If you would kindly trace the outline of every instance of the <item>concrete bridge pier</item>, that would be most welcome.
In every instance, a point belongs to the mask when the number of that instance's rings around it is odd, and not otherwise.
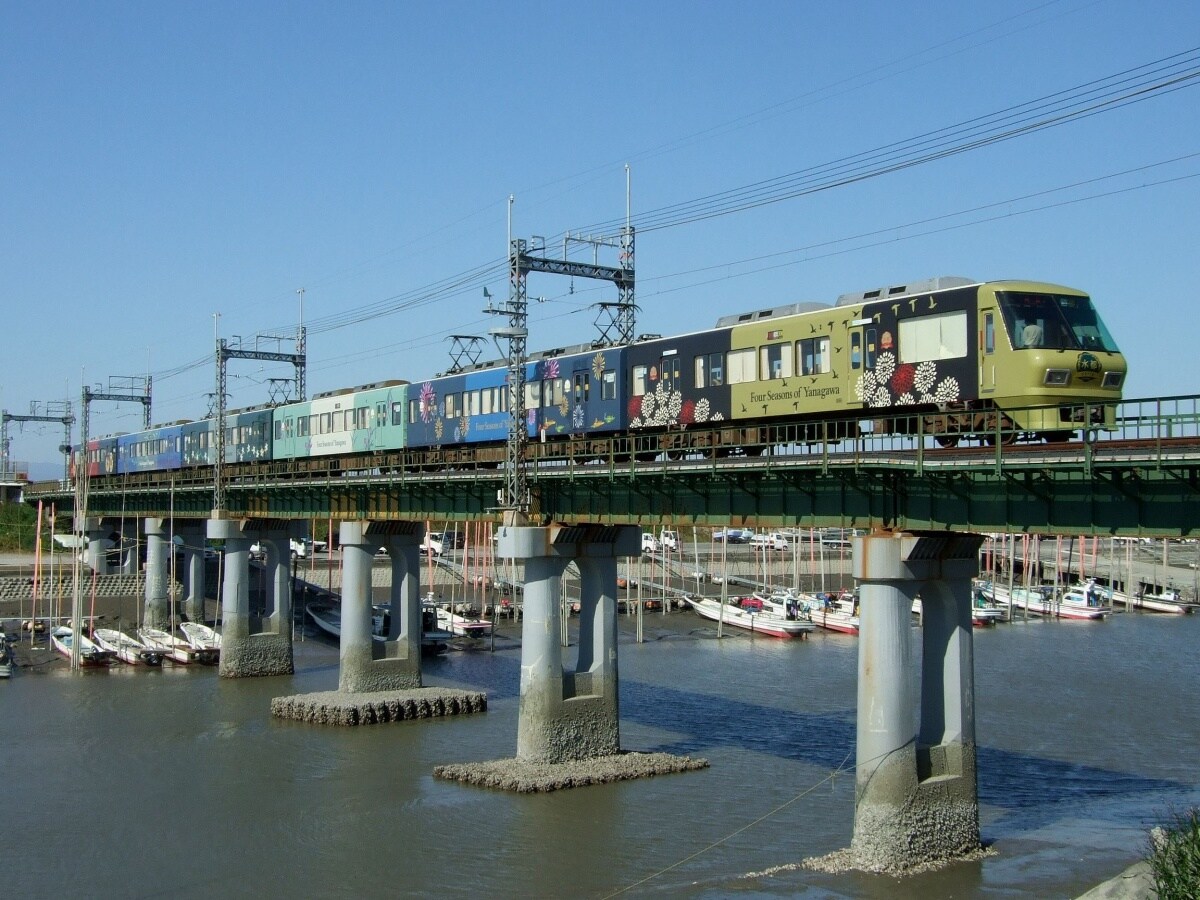
[[[902,871],[915,865],[959,858],[980,850],[976,763],[970,581],[977,572],[977,551],[982,539],[976,535],[920,534],[875,534],[855,539],[854,574],[860,585],[860,611],[855,822],[851,849],[856,867],[876,871]],[[920,592],[924,610],[919,706],[911,636],[911,605]]]
[[[202,623],[206,621],[205,595],[206,591],[205,530],[202,523],[176,520],[175,525],[175,532],[182,542],[183,563],[182,572],[185,594],[183,601],[183,611],[188,620]]]
[[[339,684],[338,690],[276,698],[271,703],[273,716],[321,724],[362,725],[480,712],[486,709],[486,693],[437,687],[421,687],[421,602],[419,594],[420,557],[419,547],[424,535],[424,526],[415,522],[382,522],[357,520],[340,523],[339,538],[343,555]],[[372,572],[374,555],[385,546],[391,559],[392,580],[387,641],[375,641],[372,635]]]
[[[155,628],[170,628],[170,614],[168,536],[167,521],[161,518],[145,518],[144,529],[147,550],[145,570],[144,605],[143,620],[147,626]]]
[[[342,633],[340,647],[339,691],[351,693],[421,688],[421,602],[419,594],[420,544],[424,536],[424,525],[414,522],[385,522],[349,521],[340,524],[339,539],[343,554]],[[388,614],[388,629],[385,642],[373,639],[373,601],[372,572],[374,557],[380,548],[387,548],[392,570],[392,583]]]
[[[87,517],[83,522],[79,530],[86,534],[88,543],[87,558],[88,567],[98,575],[109,575],[109,571],[106,542],[112,529],[105,528],[103,519],[99,518]]]
[[[224,575],[221,589],[222,646],[219,673],[223,677],[248,677],[293,673],[290,593],[286,591],[274,598],[274,609],[265,617],[252,617],[249,600],[249,568],[250,546],[255,538],[265,533],[271,534],[270,541],[279,541],[277,532],[286,530],[261,521],[225,519],[209,519],[207,525],[208,538],[224,541]],[[290,553],[283,553],[282,558],[285,567],[290,561]]]
[[[617,558],[641,555],[641,527],[585,525],[505,526],[499,531],[498,557],[524,560],[521,673],[516,759],[440,766],[433,771],[436,777],[524,792],[547,791],[599,782],[630,779],[706,767],[707,761],[656,753],[623,753],[620,748],[617,652]],[[561,640],[561,577],[569,562],[576,561],[581,574],[581,605],[577,661],[573,670],[564,670]]]
[[[525,560],[520,701],[516,758],[529,762],[555,763],[613,755],[620,751],[618,698],[616,593],[617,557],[640,555],[640,528],[631,527],[578,526],[508,527],[501,529],[499,555]],[[560,596],[562,573],[573,559],[581,573],[581,604],[577,663],[574,671],[564,671],[560,638],[562,607]]]

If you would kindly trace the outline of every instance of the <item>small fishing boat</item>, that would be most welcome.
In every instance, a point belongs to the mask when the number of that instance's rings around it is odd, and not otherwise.
[[[1158,592],[1142,589],[1136,594],[1131,603],[1126,603],[1133,608],[1142,608],[1158,612],[1173,614],[1191,614],[1200,609],[1200,605],[1185,600],[1179,590],[1174,588],[1169,588],[1163,591]]]
[[[684,600],[701,616],[712,621],[719,622],[756,633],[782,638],[803,637],[814,630],[814,624],[806,618],[788,619],[764,610],[761,605],[748,604],[745,607],[731,603],[723,604],[717,600],[706,598],[697,599],[685,596]]]
[[[1037,615],[1070,619],[1084,619],[1091,620],[1102,619],[1112,612],[1112,607],[1104,602],[1098,591],[1090,591],[1083,586],[1070,589],[1058,596],[1051,585],[1040,585],[1027,588],[1014,587],[1010,594],[1012,605]],[[1004,591],[996,589],[997,603],[1004,603]]]
[[[161,651],[165,658],[169,658],[176,662],[185,664],[196,662],[207,664],[214,664],[219,659],[219,651],[215,649],[198,649],[187,641],[175,636],[163,629],[145,627],[138,629],[138,637],[145,646]]]
[[[100,647],[85,635],[81,634],[79,641],[80,666],[107,666],[115,659],[115,654]],[[71,628],[64,626],[59,626],[51,632],[51,641],[54,649],[69,660],[72,658],[73,638],[73,632]]]
[[[824,629],[857,636],[859,628],[858,602],[852,593],[844,593],[837,595],[826,593],[817,595],[802,594],[799,598],[804,606],[805,611],[813,624]]]
[[[441,607],[437,607],[436,615],[439,629],[450,632],[454,635],[476,638],[481,638],[490,634],[492,630],[492,623],[480,618],[462,615]]]
[[[973,626],[978,628],[992,626],[1006,618],[1006,612],[990,598],[990,587],[987,591],[978,587],[972,587],[972,604],[971,613]],[[919,616],[923,614],[923,605],[922,600],[919,596],[913,599],[911,610],[914,614]]]
[[[209,626],[196,622],[185,622],[180,624],[179,629],[191,647],[199,651],[207,651],[207,655],[201,661],[209,659],[214,663],[218,660],[222,642],[221,635]]]
[[[101,648],[114,653],[117,658],[129,665],[161,666],[164,654],[161,650],[149,648],[133,637],[115,629],[98,628],[93,630],[93,639]]]
[[[423,656],[435,656],[445,651],[448,641],[453,638],[453,634],[437,627],[436,609],[425,606],[422,611],[422,624],[421,651]],[[341,632],[341,617],[340,606],[333,604],[308,605],[306,612],[320,630],[340,640]],[[372,620],[372,640],[384,643],[388,638],[390,613],[387,607],[373,607]]]

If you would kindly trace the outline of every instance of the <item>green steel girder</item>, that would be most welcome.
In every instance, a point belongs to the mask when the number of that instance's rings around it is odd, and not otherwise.
[[[533,517],[548,521],[694,525],[817,526],[931,530],[1026,531],[1031,533],[1148,535],[1190,537],[1200,533],[1200,459],[1125,463],[1088,459],[1074,464],[1006,466],[997,472],[994,463],[935,468],[912,461],[787,465],[768,459],[730,466],[710,462],[683,466],[653,465],[619,470],[602,466],[578,466],[532,475]],[[421,477],[412,476],[231,481],[226,489],[229,516],[310,519],[462,520],[498,517],[497,491],[504,485],[498,470],[485,470]],[[89,515],[210,517],[212,485],[143,484],[126,490],[94,481],[89,491]],[[26,499],[55,500],[60,510],[71,510],[74,495],[57,484],[29,492]]]

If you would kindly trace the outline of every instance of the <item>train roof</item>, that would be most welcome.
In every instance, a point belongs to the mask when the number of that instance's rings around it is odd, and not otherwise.
[[[901,298],[917,294],[921,294],[951,289],[981,283],[976,280],[960,276],[940,276],[932,278],[860,292],[843,294],[838,297],[835,305],[840,307],[883,299]]]
[[[829,308],[830,304],[817,301],[800,301],[794,303],[745,313],[728,315],[719,318],[715,327],[719,328],[739,325],[770,318],[775,318],[800,314]]]

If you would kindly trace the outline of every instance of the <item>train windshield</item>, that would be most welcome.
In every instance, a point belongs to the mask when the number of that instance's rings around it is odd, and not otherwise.
[[[1117,346],[1092,304],[1089,297],[1083,296],[1008,291],[997,293],[997,298],[1015,349],[1050,349],[1118,352]]]

